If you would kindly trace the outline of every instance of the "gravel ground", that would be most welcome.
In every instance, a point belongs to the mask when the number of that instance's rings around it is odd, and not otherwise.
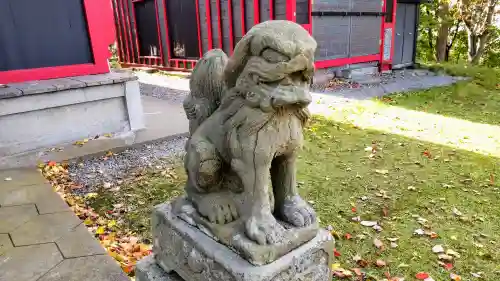
[[[70,178],[83,187],[79,189],[74,189],[76,193],[82,194],[95,191],[98,187],[112,188],[116,187],[132,170],[139,168],[160,168],[172,163],[173,159],[178,159],[184,155],[184,146],[187,139],[185,136],[172,139],[145,144],[138,147],[131,148],[119,153],[109,156],[92,157],[81,161],[76,160],[70,162],[69,168]]]
[[[140,83],[140,87],[141,95],[151,96],[153,97],[170,101],[176,104],[181,104],[189,92],[184,90],[174,89],[164,86],[158,86],[144,83]]]

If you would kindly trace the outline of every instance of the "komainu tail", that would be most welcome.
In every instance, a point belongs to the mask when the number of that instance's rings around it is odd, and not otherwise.
[[[227,56],[221,49],[213,49],[205,54],[197,63],[192,73],[190,83],[190,93],[183,102],[185,112],[190,124],[190,135],[192,135],[199,126],[217,109],[220,104],[221,100],[226,88],[224,80],[224,70],[228,60]]]

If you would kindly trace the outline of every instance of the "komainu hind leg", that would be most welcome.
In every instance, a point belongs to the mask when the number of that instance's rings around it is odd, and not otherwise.
[[[238,211],[230,193],[230,191],[222,189],[222,167],[223,163],[213,145],[209,141],[203,140],[193,141],[193,138],[187,146],[187,152],[185,162],[185,167],[188,174],[188,181],[186,187],[186,193],[198,212],[212,223],[223,224],[231,222],[239,218]]]

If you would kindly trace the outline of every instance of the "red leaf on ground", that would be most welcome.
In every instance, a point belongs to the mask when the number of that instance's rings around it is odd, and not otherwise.
[[[425,272],[420,272],[418,273],[417,273],[415,277],[419,280],[424,280],[428,278],[429,278],[429,274]]]
[[[334,250],[334,256],[337,257],[341,256],[341,253],[337,251],[336,247]]]
[[[357,208],[356,207],[352,207],[351,211],[352,209],[352,212],[356,213],[357,212]]]
[[[447,270],[449,270],[453,269],[453,264],[451,263],[447,263],[442,266]]]
[[[383,216],[386,217],[388,216],[388,209],[385,205],[382,210]]]
[[[349,240],[352,239],[352,235],[349,233],[345,233],[344,237],[345,235],[345,239]]]
[[[423,153],[423,155],[429,158],[431,158],[432,157],[430,151],[429,151],[426,149]]]

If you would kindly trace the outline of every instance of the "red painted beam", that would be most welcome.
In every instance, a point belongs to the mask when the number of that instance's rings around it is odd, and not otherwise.
[[[319,69],[324,68],[333,67],[344,66],[344,65],[360,63],[378,61],[380,60],[380,55],[378,54],[374,54],[372,55],[360,56],[348,58],[341,58],[329,60],[317,61],[315,63],[315,67]]]

